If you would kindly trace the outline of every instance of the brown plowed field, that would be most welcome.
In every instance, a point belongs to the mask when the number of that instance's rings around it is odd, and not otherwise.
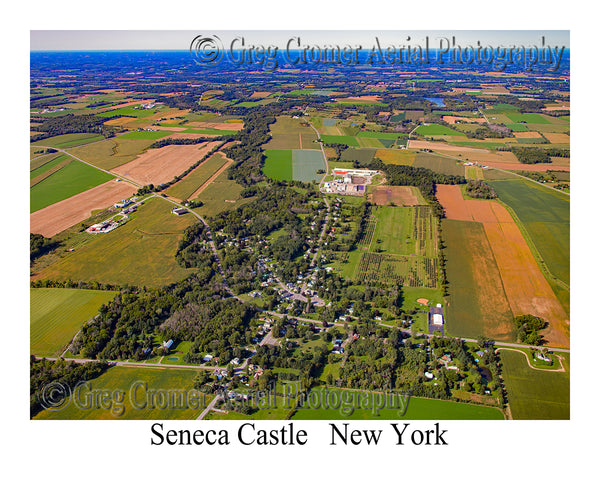
[[[549,327],[541,332],[544,337],[552,346],[569,346],[569,336],[568,331],[569,319],[541,271],[522,234],[509,213],[503,206],[494,201],[484,200],[464,200],[458,185],[438,185],[436,196],[444,208],[448,219],[477,222],[482,223],[493,253],[513,315],[530,314],[542,317],[549,323]],[[495,303],[490,299],[489,304]]]
[[[209,142],[201,145],[170,145],[157,149],[152,149],[148,150],[137,158],[112,170],[113,172],[126,178],[129,178],[142,185],[153,184],[158,185],[169,181],[184,171],[198,161],[220,142]]]
[[[454,124],[458,121],[461,121],[469,123],[486,123],[486,120],[484,118],[466,117],[454,116],[448,115],[444,115],[442,118],[444,121],[450,124]]]
[[[373,202],[377,205],[386,205],[392,202],[396,205],[401,206],[411,206],[424,204],[418,200],[418,198],[412,188],[407,186],[379,186],[374,187],[372,196]]]
[[[64,230],[90,217],[93,210],[103,209],[123,199],[132,196],[138,188],[127,182],[111,180],[105,183],[39,210],[30,214],[30,233],[39,233],[46,237],[51,237]]]
[[[443,142],[437,142],[422,140],[410,140],[408,144],[408,148],[413,149],[427,149],[443,151],[465,153],[463,154],[474,153],[487,153],[490,152],[486,149],[471,148],[467,147],[453,145]]]

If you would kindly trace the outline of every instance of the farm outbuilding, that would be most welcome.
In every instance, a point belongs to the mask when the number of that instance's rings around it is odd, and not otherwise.
[[[443,308],[441,304],[437,304],[435,307],[431,307],[428,315],[429,323],[429,333],[432,334],[437,331],[444,335],[444,325]]]

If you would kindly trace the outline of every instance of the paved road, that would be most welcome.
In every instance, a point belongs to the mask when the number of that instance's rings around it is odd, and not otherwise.
[[[216,395],[214,398],[200,414],[197,418],[197,420],[203,420],[206,415],[213,409],[220,398],[222,398],[221,395]]]
[[[125,361],[107,361],[108,365],[113,366],[132,366],[137,367],[160,368],[174,368],[197,369],[211,370],[222,369],[225,367],[221,367],[198,365],[180,365],[160,363],[149,363]],[[68,358],[60,357],[61,360],[70,361],[77,363],[97,362],[102,360],[79,358]],[[36,359],[40,359],[45,358],[45,359],[55,361],[59,359],[54,357],[35,356]]]

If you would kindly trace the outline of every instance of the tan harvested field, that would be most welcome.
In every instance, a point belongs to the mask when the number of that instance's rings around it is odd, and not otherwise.
[[[564,133],[544,133],[544,136],[552,143],[570,144],[570,137],[568,134]]]
[[[465,200],[462,196],[459,185],[438,185],[436,196],[444,208],[448,219],[477,222],[482,223],[500,273],[505,293],[514,315],[531,314],[542,317],[550,324],[542,333],[545,339],[553,346],[569,347],[568,317],[540,269],[521,232],[511,216],[503,206],[494,201],[486,200]]]
[[[166,125],[158,125],[151,127],[155,130],[162,131],[166,131],[181,132],[187,130],[187,127],[182,127]]]
[[[570,102],[568,101],[563,101],[565,102],[561,102],[548,104],[541,110],[550,111],[563,111],[570,110]]]
[[[420,200],[414,187],[406,186],[382,186],[373,187],[372,200],[376,205],[386,205],[390,203],[393,203],[398,206],[404,206],[425,205],[426,203]]]
[[[270,92],[260,91],[256,91],[249,97],[252,99],[263,99],[269,97],[269,96],[271,93]]]
[[[105,183],[39,210],[30,214],[30,232],[42,234],[46,237],[51,237],[72,226],[90,217],[93,210],[106,208],[115,203],[134,194],[138,188],[127,182],[111,180]]]
[[[121,117],[109,120],[105,122],[104,121],[104,125],[113,126],[123,126],[136,121],[136,119],[132,117],[128,117],[124,116],[126,117]]]
[[[443,142],[435,142],[423,140],[410,140],[408,143],[408,148],[413,149],[430,149],[436,151],[452,152],[467,153],[487,153],[489,150],[483,149],[471,148],[467,147],[451,145],[447,143]]]
[[[219,130],[236,131],[242,130],[244,126],[243,123],[234,123],[212,122],[190,122],[186,125],[189,127],[198,128],[203,129],[201,128],[206,128]]]
[[[530,250],[517,225],[513,222],[504,223],[485,223],[484,227],[498,265],[504,286],[505,292],[514,315],[531,314],[544,318],[550,325],[541,332],[545,339],[551,346],[564,347],[570,346],[568,329],[569,320],[548,282],[540,270]]]
[[[129,178],[142,185],[153,184],[158,185],[169,181],[184,171],[199,160],[220,142],[209,142],[200,145],[170,145],[157,149],[150,149],[135,159],[128,163],[120,166],[111,171],[126,178]]]
[[[341,102],[346,101],[356,101],[375,102],[379,102],[382,98],[378,95],[366,95],[362,96],[352,96],[344,98],[336,99]]]
[[[537,132],[533,131],[530,131],[526,132],[514,132],[515,139],[516,138],[541,138],[541,135]]]
[[[445,121],[450,124],[454,124],[458,121],[460,121],[470,123],[486,123],[486,120],[483,118],[474,118],[455,116],[445,115],[441,118]]]

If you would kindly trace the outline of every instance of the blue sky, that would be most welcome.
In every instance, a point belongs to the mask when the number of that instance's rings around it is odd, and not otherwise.
[[[430,30],[402,31],[380,30],[343,31],[293,30],[286,31],[238,30],[106,30],[30,30],[30,47],[32,51],[45,50],[188,50],[191,40],[198,35],[218,35],[226,46],[237,36],[243,36],[247,44],[274,45],[284,47],[289,38],[300,37],[303,45],[349,44],[371,47],[377,36],[383,44],[401,45],[406,44],[424,44],[425,37],[429,37],[430,47],[435,48],[439,46],[440,38],[456,38],[456,44],[463,46],[471,45],[476,46],[478,40],[484,45],[498,46],[521,45],[540,45],[544,35],[546,44],[570,47],[569,31],[561,30],[509,30],[505,31],[491,30],[472,31],[468,30]],[[406,40],[410,35],[411,41]]]

